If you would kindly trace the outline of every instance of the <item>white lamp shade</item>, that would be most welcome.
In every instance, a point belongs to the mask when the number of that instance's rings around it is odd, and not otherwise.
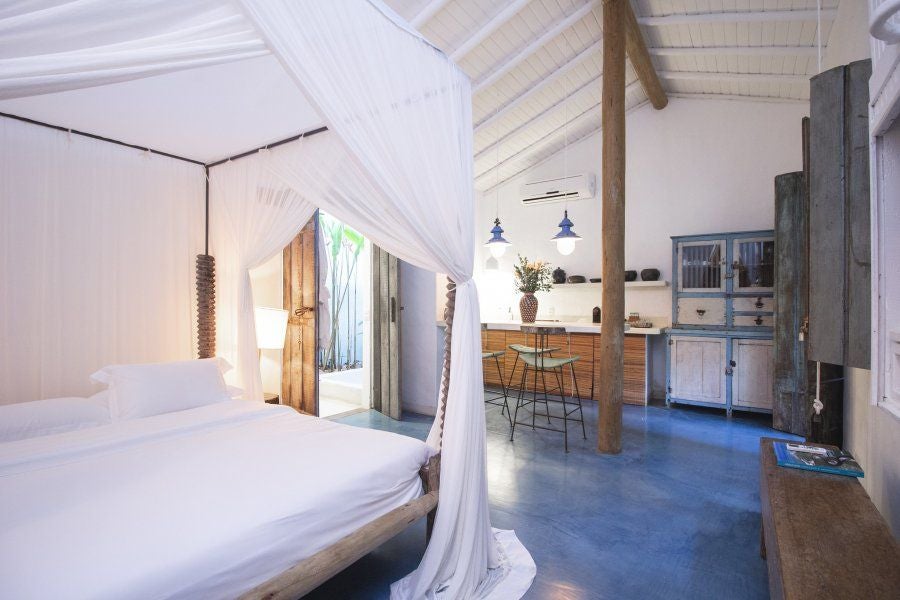
[[[284,349],[288,317],[288,311],[281,309],[262,307],[255,307],[255,321],[257,341],[257,345],[259,349]]]

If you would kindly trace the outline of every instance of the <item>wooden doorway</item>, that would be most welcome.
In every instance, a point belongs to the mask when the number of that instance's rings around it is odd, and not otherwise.
[[[318,415],[318,367],[317,362],[318,331],[317,324],[318,287],[317,282],[318,258],[317,244],[318,211],[283,251],[283,307],[289,312],[286,344],[283,351],[282,368],[282,388],[281,403],[289,405],[306,414]]]
[[[372,244],[372,251],[372,365],[371,390],[372,405],[374,409],[397,421],[401,418],[400,386],[400,317],[399,313],[402,308],[400,301],[400,273],[398,258]]]

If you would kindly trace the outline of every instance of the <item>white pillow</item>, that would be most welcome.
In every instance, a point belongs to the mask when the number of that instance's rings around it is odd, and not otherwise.
[[[62,397],[0,406],[0,442],[8,442],[104,425],[111,422],[109,409],[105,398],[101,393],[90,398],[74,397]]]
[[[230,399],[222,373],[232,367],[222,358],[213,358],[177,362],[106,366],[92,375],[91,380],[107,384],[110,394],[110,412],[113,420],[125,420],[190,409]]]

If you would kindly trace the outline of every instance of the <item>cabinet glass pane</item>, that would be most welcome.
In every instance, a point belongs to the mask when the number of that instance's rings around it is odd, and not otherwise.
[[[682,289],[719,289],[721,285],[721,245],[717,242],[711,242],[707,244],[699,244],[683,245],[681,249],[681,278],[680,283]]]
[[[746,240],[748,241],[737,241],[735,251],[734,270],[736,285],[740,288],[772,288],[774,284],[774,240]]]

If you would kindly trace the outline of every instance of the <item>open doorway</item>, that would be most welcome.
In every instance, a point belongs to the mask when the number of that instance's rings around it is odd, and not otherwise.
[[[371,244],[362,234],[324,211],[318,211],[318,349],[317,356],[319,400],[318,414],[321,418],[346,414],[370,408],[371,370]]]

